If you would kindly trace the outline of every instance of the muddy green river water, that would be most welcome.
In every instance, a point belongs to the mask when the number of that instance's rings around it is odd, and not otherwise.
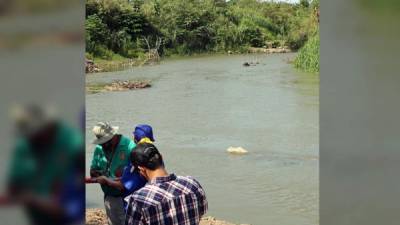
[[[119,92],[105,92],[94,94],[87,94],[86,101],[87,112],[86,137],[87,175],[94,147],[91,142],[94,137],[90,130],[97,121],[108,121],[119,127],[121,133],[130,137],[135,124],[147,123],[153,126],[157,146],[164,156],[168,171],[181,175],[191,175],[198,179],[205,189],[209,203],[209,215],[236,223],[249,223],[255,225],[318,225],[319,123],[319,75],[302,73],[294,69],[287,61],[293,58],[295,54],[277,54],[275,55],[258,55],[206,56],[164,60],[159,65],[138,67],[122,71],[87,75],[86,83],[109,82],[113,80],[142,79],[151,80],[153,86],[147,89]],[[87,185],[87,208],[103,207],[103,197],[100,187],[96,185]],[[250,152],[246,155],[240,156],[227,154],[226,149],[231,146],[241,146]],[[245,67],[241,65],[246,61],[259,61],[256,66]]]

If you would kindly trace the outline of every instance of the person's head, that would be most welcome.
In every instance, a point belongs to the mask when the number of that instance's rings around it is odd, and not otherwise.
[[[117,140],[117,135],[118,127],[114,127],[109,124],[110,123],[99,122],[94,126],[93,130],[94,136],[95,134],[96,138],[93,142],[93,144],[101,145],[103,149],[110,149],[110,147],[114,145]]]
[[[19,106],[15,106],[12,111],[11,115],[15,121],[16,129],[18,136],[26,138],[32,146],[36,149],[43,149],[47,146],[51,145],[55,137],[57,120],[54,108],[33,104],[34,105]]]
[[[131,154],[131,160],[132,164],[135,168],[139,169],[140,174],[146,178],[148,180],[150,180],[150,174],[151,174],[155,171],[162,169],[163,171],[164,167],[164,164],[162,156],[154,145],[149,143],[140,143],[142,144],[138,144]]]
[[[151,141],[148,142],[153,142],[155,141],[153,135],[152,127],[150,125],[144,124],[140,124],[136,126],[133,133],[135,143],[140,143],[141,140],[147,138]]]

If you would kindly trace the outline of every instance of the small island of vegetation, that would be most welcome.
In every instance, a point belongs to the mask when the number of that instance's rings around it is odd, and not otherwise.
[[[150,81],[144,80],[127,80],[123,81],[119,80],[116,80],[110,83],[102,83],[90,84],[86,86],[86,91],[91,94],[100,92],[111,91],[124,91],[138,89],[142,89],[151,87],[151,85]]]

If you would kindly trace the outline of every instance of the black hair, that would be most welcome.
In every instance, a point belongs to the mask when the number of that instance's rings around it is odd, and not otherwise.
[[[164,167],[164,164],[163,159],[157,148],[152,144],[148,143],[141,143],[136,146],[132,151],[130,159],[132,163],[132,165],[136,168],[139,166],[141,166],[151,170],[155,170],[161,167]]]

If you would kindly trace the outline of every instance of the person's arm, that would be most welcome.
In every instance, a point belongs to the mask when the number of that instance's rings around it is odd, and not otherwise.
[[[193,179],[193,181],[197,184],[198,188],[197,187],[198,196],[200,196],[202,197],[197,200],[199,201],[198,204],[199,204],[198,207],[199,215],[200,219],[203,215],[205,215],[208,209],[208,203],[206,195],[204,190],[201,185],[197,180]]]
[[[142,225],[146,224],[143,222],[145,221],[142,210],[135,202],[133,198],[134,197],[131,197],[128,204],[128,207],[125,219],[125,225]]]
[[[20,203],[24,204],[46,213],[48,215],[50,215],[55,216],[60,218],[64,216],[65,214],[65,210],[62,206],[57,200],[55,196],[49,197],[51,198],[46,198],[38,196],[30,192],[26,192],[19,196],[19,199]]]
[[[204,215],[205,215],[208,210],[208,202],[206,197],[204,193],[202,200],[201,199],[199,210],[199,214],[200,218]]]
[[[102,149],[98,146],[96,146],[93,156],[90,168],[90,176],[93,177],[98,177],[102,175],[101,163],[101,159],[103,155],[102,154]]]
[[[101,184],[110,186],[119,190],[122,191],[124,188],[120,180],[121,179],[111,179],[105,176],[100,176],[96,178],[97,182]]]
[[[90,177],[94,178],[92,177],[98,177],[102,175],[102,173],[98,170],[91,168],[90,171]]]
[[[6,183],[7,183],[6,187],[7,197],[11,199],[17,198],[19,194],[23,192],[28,188],[26,185],[26,181],[30,179],[33,173],[36,166],[29,153],[29,149],[26,142],[23,140],[17,140],[16,145],[12,153],[11,162],[8,169],[7,179]]]
[[[135,149],[136,145],[134,141],[130,140],[130,142],[128,146],[128,151],[130,157],[131,152]]]

